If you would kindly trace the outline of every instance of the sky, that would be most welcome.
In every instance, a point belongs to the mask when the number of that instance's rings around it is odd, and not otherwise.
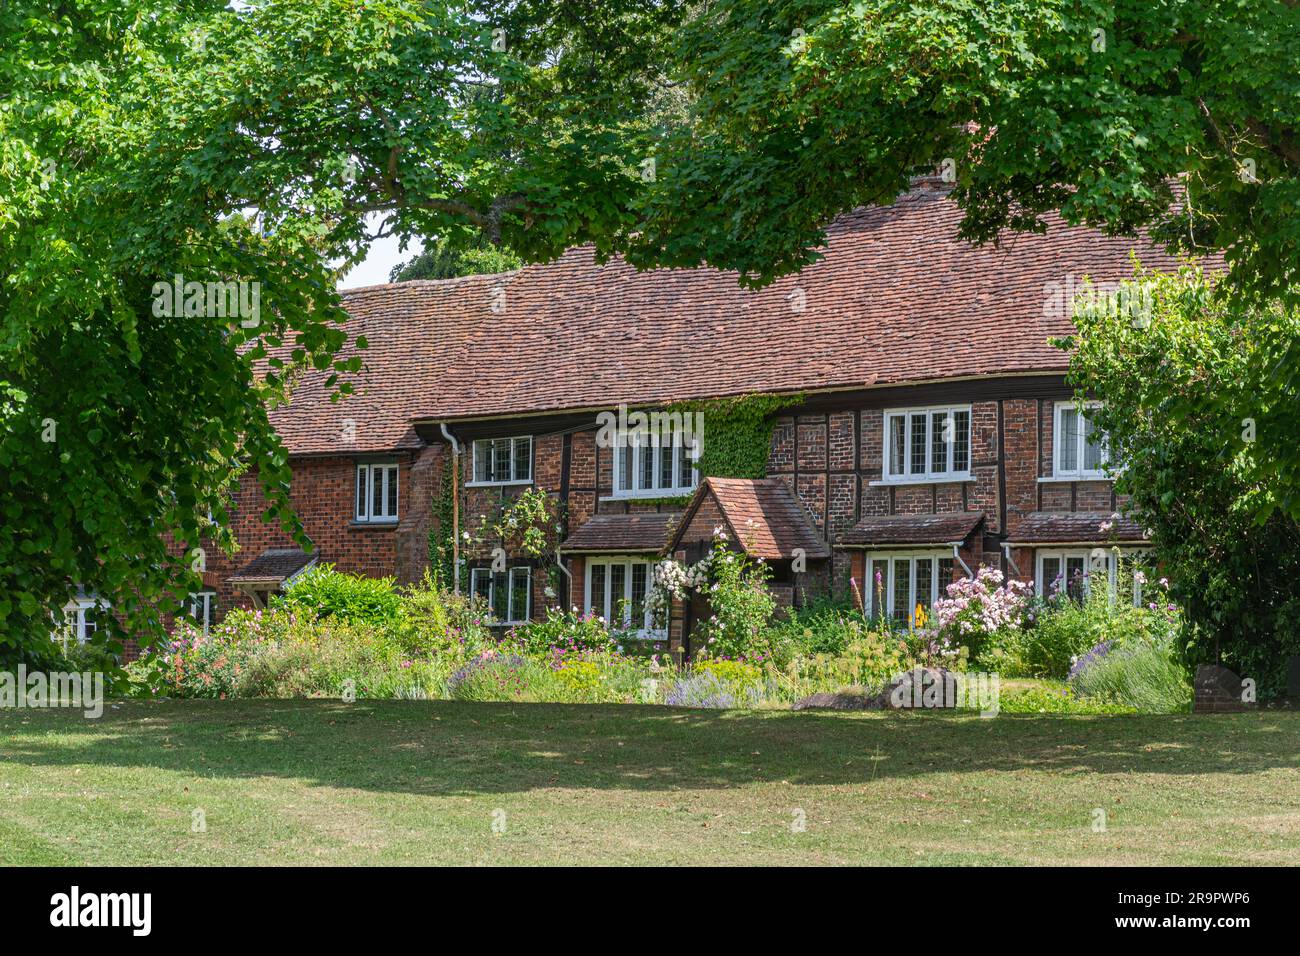
[[[422,245],[416,240],[411,241],[404,252],[399,252],[399,239],[393,235],[371,243],[365,260],[352,269],[338,284],[338,289],[348,289],[388,283],[391,270],[395,264],[408,261],[422,251]],[[370,229],[376,227],[376,222],[369,222]]]

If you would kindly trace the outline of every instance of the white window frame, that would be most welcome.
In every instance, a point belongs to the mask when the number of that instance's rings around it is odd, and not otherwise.
[[[1059,561],[1059,573],[1063,573],[1068,559],[1082,559],[1085,572],[1082,586],[1084,599],[1090,593],[1092,576],[1095,571],[1105,571],[1109,593],[1113,601],[1116,594],[1119,567],[1114,548],[1097,545],[1093,547],[1079,546],[1056,548],[1037,548],[1035,556],[1035,591],[1040,596],[1050,596],[1049,587],[1053,582],[1047,580],[1043,568],[1045,560],[1055,559]],[[1150,548],[1119,548],[1119,562],[1150,553]],[[1142,599],[1141,585],[1134,581],[1131,598],[1134,606],[1140,606]]]
[[[187,615],[197,623],[201,625],[203,634],[207,635],[213,622],[213,612],[217,595],[214,590],[207,589],[197,592],[190,592],[187,602],[186,611]],[[202,612],[201,616],[196,612],[201,608]]]
[[[1100,438],[1100,466],[1095,469],[1089,469],[1084,467],[1088,442],[1083,424],[1088,418],[1088,410],[1101,407],[1101,401],[1072,402],[1055,402],[1053,414],[1053,477],[1060,479],[1103,479],[1107,477],[1109,449],[1104,433]],[[1080,423],[1075,450],[1077,467],[1073,469],[1064,469],[1061,464],[1061,452],[1064,445],[1063,414],[1067,411],[1078,411]]]
[[[466,482],[466,487],[486,487],[524,485],[531,485],[533,481],[532,473],[534,469],[533,454],[533,439],[531,435],[481,439],[476,439],[471,444],[471,465],[470,480]],[[510,441],[509,471],[510,477],[505,479],[478,480],[480,455],[491,455],[496,442]],[[519,442],[528,442],[528,475],[518,475],[516,466],[517,460],[517,446]]]
[[[498,625],[514,625],[524,623],[531,619],[531,604],[532,596],[531,567],[524,565],[517,565],[500,572],[495,572],[489,567],[471,568],[470,589],[471,596],[479,595],[479,584],[483,577],[487,575],[487,599],[490,611],[495,615],[495,592],[498,573],[504,577],[507,590],[506,606],[507,610],[507,620],[497,620]],[[514,605],[514,584],[516,575],[524,575],[527,584],[525,605],[522,616],[517,615]]]
[[[933,606],[934,601],[947,596],[947,583],[940,582],[940,562],[945,560],[952,561],[955,569],[959,564],[951,549],[920,548],[922,549],[870,551],[866,555],[865,574],[868,593],[864,596],[869,618],[880,616],[890,620],[894,620],[894,571],[895,561],[909,560],[909,604],[907,609],[908,619],[912,618],[917,603],[916,586],[917,577],[916,566],[919,561],[931,561],[931,596],[927,604],[927,614]],[[882,574],[882,596],[884,604],[883,615],[877,615],[875,573],[878,569]]]
[[[970,480],[973,454],[973,410],[970,404],[957,404],[885,409],[882,418],[882,483],[901,484],[933,482],[953,482]],[[935,468],[933,434],[935,415],[947,414],[952,421],[957,413],[966,414],[966,469],[958,471],[952,468],[955,458],[957,430],[953,428],[945,444],[947,469],[941,471]],[[925,470],[920,472],[912,471],[912,445],[914,434],[913,415],[926,415]],[[890,440],[891,419],[902,416],[904,432],[904,452],[903,471],[897,474],[891,470]]]
[[[392,524],[399,520],[401,503],[400,484],[401,469],[396,461],[375,461],[371,462],[358,462],[356,470],[356,486],[354,490],[354,520],[359,523],[376,524]],[[374,483],[379,478],[383,511],[377,515],[373,513],[374,503]],[[389,488],[395,485],[393,500],[394,510],[392,514],[387,513],[389,502]]]
[[[654,569],[659,560],[655,557],[630,555],[590,557],[585,563],[584,584],[584,613],[596,613],[613,627],[631,628],[634,623],[640,624],[631,634],[637,640],[662,641],[667,639],[667,626],[656,627],[651,610],[648,606],[643,609],[642,619],[638,622],[632,621],[632,567],[638,565],[646,565],[646,599],[654,585]],[[598,565],[604,567],[603,586],[598,606],[593,606],[592,582],[594,568]],[[611,569],[614,565],[625,567],[623,578],[623,594],[616,598],[612,593],[612,580]],[[622,619],[614,622],[614,614],[617,608],[616,601],[624,601]]]
[[[668,442],[664,443],[661,436],[647,432],[626,431],[617,433],[612,455],[612,497],[618,499],[670,498],[692,494],[698,486],[699,478],[697,465],[701,449],[700,437],[694,432],[687,432],[690,438],[678,438],[679,432],[674,430]],[[661,475],[662,457],[666,452],[672,456],[672,486],[642,486],[642,468],[643,456],[648,453],[652,456],[652,479],[657,481]],[[631,464],[628,471],[632,486],[628,488],[620,488],[624,459],[631,455]],[[689,484],[681,484],[683,456],[689,456]]]
[[[63,641],[66,649],[66,638],[74,638],[78,644],[84,645],[90,640],[91,636],[99,630],[100,625],[96,621],[93,630],[87,631],[86,612],[93,609],[98,615],[108,611],[108,604],[93,597],[82,597],[71,600],[64,608],[64,619],[61,627],[51,635],[56,640]]]

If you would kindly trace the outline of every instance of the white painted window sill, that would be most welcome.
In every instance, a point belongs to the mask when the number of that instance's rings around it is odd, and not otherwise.
[[[1068,483],[1110,481],[1114,479],[1104,474],[1096,474],[1094,475],[1062,476],[1044,476],[1037,479],[1038,483]]]
[[[469,488],[512,487],[515,486],[525,486],[534,484],[531,478],[527,480],[501,481],[472,481],[466,482],[464,487]]]
[[[689,497],[695,493],[696,488],[680,488],[678,489],[666,489],[634,493],[618,494],[607,496],[601,496],[599,500],[603,503],[612,502],[621,502],[654,501],[668,499]]]
[[[954,484],[971,482],[975,479],[968,473],[963,474],[927,477],[919,476],[907,476],[869,481],[869,487],[888,486],[929,485],[940,484]]]

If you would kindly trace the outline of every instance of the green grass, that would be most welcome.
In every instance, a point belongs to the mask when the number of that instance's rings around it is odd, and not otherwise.
[[[1231,716],[1105,717],[1034,715],[868,714],[688,711],[660,707],[484,704],[452,702],[121,702],[95,721],[67,711],[0,712],[0,864],[472,864],[539,863],[1300,864],[1300,714],[1272,712]],[[204,810],[207,832],[190,832],[194,809]],[[1107,812],[1107,831],[1092,832],[1095,807]],[[491,829],[497,810],[505,812],[505,833]],[[807,822],[804,832],[792,831],[798,810]]]

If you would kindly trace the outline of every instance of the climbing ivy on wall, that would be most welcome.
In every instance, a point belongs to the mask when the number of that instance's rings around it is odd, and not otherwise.
[[[781,410],[801,403],[804,395],[751,394],[732,398],[677,403],[669,407],[670,412],[702,412],[703,422],[702,451],[698,463],[699,477],[752,478],[765,478],[776,414]]]
[[[454,575],[453,518],[454,500],[452,492],[452,469],[449,462],[443,467],[440,487],[433,497],[431,509],[433,519],[428,532],[428,555],[430,570],[436,581],[444,587],[450,587]]]

